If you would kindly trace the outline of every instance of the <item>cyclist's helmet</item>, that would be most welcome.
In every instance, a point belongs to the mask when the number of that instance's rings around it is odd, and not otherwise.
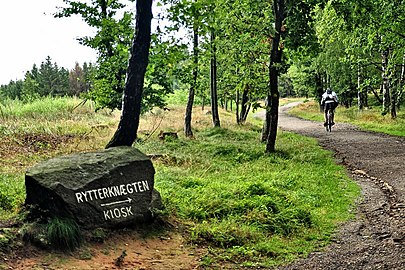
[[[326,88],[328,89],[326,90],[327,94],[332,94],[332,90],[330,88]]]

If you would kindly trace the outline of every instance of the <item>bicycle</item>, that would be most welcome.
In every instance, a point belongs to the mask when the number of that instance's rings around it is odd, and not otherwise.
[[[334,114],[333,109],[329,109],[327,110],[326,119],[326,130],[327,132],[331,132],[332,130]]]

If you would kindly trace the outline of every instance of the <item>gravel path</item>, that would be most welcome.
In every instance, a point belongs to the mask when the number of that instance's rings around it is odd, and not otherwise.
[[[305,120],[290,116],[286,113],[290,107],[297,105],[296,102],[280,108],[279,121],[279,127],[284,130],[315,138],[319,141],[320,145],[327,149],[335,152],[335,156],[338,162],[346,166],[349,172],[362,188],[362,198],[358,205],[357,218],[341,226],[332,244],[324,250],[312,253],[308,257],[288,266],[276,268],[280,269],[323,269],[378,269],[405,270],[405,138],[390,136],[377,133],[360,131],[357,127],[347,124],[337,123],[330,134],[324,130],[323,123]],[[264,114],[258,113],[257,117],[263,118]]]

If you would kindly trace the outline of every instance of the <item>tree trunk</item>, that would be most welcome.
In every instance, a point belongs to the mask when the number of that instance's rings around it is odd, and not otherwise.
[[[240,100],[239,94],[239,90],[237,90],[236,95],[235,105],[236,109],[236,120],[237,124],[240,124],[239,106],[239,98]]]
[[[392,119],[396,119],[397,115],[396,109],[397,93],[397,89],[393,88],[392,90],[391,88],[391,98],[390,96],[391,104],[391,108],[390,113],[391,111],[391,117]]]
[[[320,108],[320,111],[323,112],[323,108],[320,103],[322,98],[322,95],[324,91],[323,85],[322,74],[318,72],[317,72],[315,77],[316,89],[316,93],[318,100]]]
[[[193,76],[191,86],[190,85],[188,100],[186,108],[184,132],[186,137],[193,137],[193,134],[191,126],[192,112],[194,101],[195,92],[198,74],[198,45],[199,39],[198,26],[196,23],[193,27],[193,69],[192,74]]]
[[[358,64],[357,71],[357,86],[358,104],[358,110],[363,110],[366,105],[367,107],[367,94],[365,90],[364,92],[363,85],[363,71],[362,67],[359,62]]]
[[[382,61],[382,81],[383,101],[383,107],[382,114],[384,115],[388,113],[390,109],[390,90],[389,86],[388,69],[388,59],[389,49],[385,50],[381,53]]]
[[[402,96],[404,92],[403,89],[404,91],[405,73],[405,54],[404,52],[401,68],[401,73],[399,83],[397,98],[396,105],[397,109],[400,110],[400,106],[402,98]]]
[[[271,106],[270,108],[266,108],[266,111],[269,111],[269,118],[265,118],[268,122],[269,128],[269,132],[266,143],[266,153],[275,152],[275,145],[277,133],[278,123],[278,118],[279,96],[278,86],[279,66],[281,65],[282,51],[282,44],[280,44],[281,36],[282,32],[284,31],[283,22],[285,18],[285,0],[275,0],[273,4],[274,13],[275,19],[275,32],[274,37],[272,41],[272,45],[270,57],[270,68],[269,72],[270,86],[268,97],[268,101]]]
[[[151,39],[150,35],[151,31],[152,7],[152,0],[136,1],[136,20],[135,33],[130,52],[131,54],[128,65],[126,84],[124,89],[122,113],[118,127],[113,137],[106,147],[107,148],[119,146],[131,146],[137,137],[137,132],[139,125],[144,78],[148,62],[149,51]]]
[[[267,96],[266,104],[265,108],[266,106],[265,120],[263,125],[262,132],[261,141],[263,142],[267,142],[267,139],[269,135],[270,125],[271,114],[270,113],[271,104],[267,104],[269,103],[269,96]]]
[[[248,113],[250,109],[250,106],[248,106],[249,100],[249,95],[248,97],[249,91],[249,85],[245,85],[244,92],[243,90],[242,97],[242,101],[241,105],[240,118],[239,116],[240,123],[244,123],[246,121]]]
[[[105,0],[101,0],[100,2],[101,12],[101,16],[103,20],[106,20],[108,18],[107,1]],[[108,42],[107,46],[106,46],[108,57],[112,57],[113,55],[113,49],[111,43],[112,42]]]
[[[215,35],[214,30],[211,30],[211,67],[210,71],[211,89],[211,106],[212,116],[213,126],[216,127],[220,127],[220,123],[218,107],[217,86],[217,67],[216,52],[215,39]]]
[[[201,108],[203,112],[205,109],[205,97],[203,94],[201,97],[202,106],[201,107],[203,108]]]
[[[375,90],[375,89],[371,87],[371,90],[375,97],[379,103],[379,104],[383,104],[383,101],[379,95]],[[380,86],[380,94],[382,91],[382,83]]]

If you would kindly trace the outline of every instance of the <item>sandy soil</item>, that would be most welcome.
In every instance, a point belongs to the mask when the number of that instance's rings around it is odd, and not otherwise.
[[[30,246],[24,246],[15,253],[3,258],[6,266],[0,269],[27,270],[25,269],[40,270],[111,270],[115,269],[126,270],[164,270],[197,269],[203,251],[197,247],[186,244],[180,233],[176,232],[166,232],[160,235],[145,237],[134,231],[121,231],[113,234],[103,243],[90,243],[74,252],[62,252],[43,250]]]

